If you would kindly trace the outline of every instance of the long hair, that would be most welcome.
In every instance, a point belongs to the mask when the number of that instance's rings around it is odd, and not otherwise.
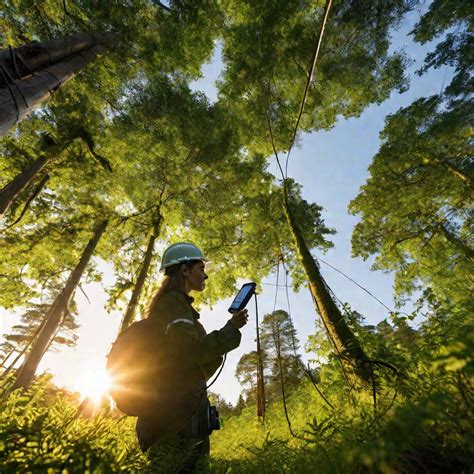
[[[181,268],[184,266],[190,269],[194,268],[194,265],[200,262],[200,260],[194,260],[184,263],[179,263],[166,268],[165,271],[164,276],[159,286],[155,291],[145,311],[145,318],[150,317],[154,312],[160,298],[165,294],[172,291],[178,291],[185,292],[185,282]]]

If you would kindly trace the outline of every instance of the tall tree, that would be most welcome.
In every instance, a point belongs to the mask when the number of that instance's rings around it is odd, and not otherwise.
[[[453,300],[461,306],[468,302],[474,264],[474,255],[472,203],[473,182],[472,153],[472,126],[468,118],[474,111],[472,104],[457,101],[453,106],[445,109],[442,98],[435,96],[427,99],[420,99],[408,107],[388,117],[382,136],[382,145],[369,169],[371,174],[358,197],[351,202],[350,211],[361,214],[362,220],[355,226],[353,237],[353,253],[366,258],[372,254],[378,254],[373,267],[377,269],[394,270],[396,277],[395,288],[398,295],[409,294],[421,286],[430,286],[441,301]]]
[[[261,344],[264,367],[265,388],[266,402],[270,403],[280,398],[283,379],[283,387],[287,394],[299,384],[304,373],[299,352],[299,341],[292,320],[288,313],[282,310],[278,310],[265,315],[260,325]],[[258,355],[256,350],[242,355],[237,365],[235,375],[243,387],[247,401],[257,402],[258,390]]]
[[[81,258],[74,269],[71,273],[62,291],[53,302],[45,316],[45,323],[38,337],[31,350],[28,354],[23,364],[16,374],[16,379],[13,385],[12,389],[21,388],[27,388],[33,379],[38,366],[45,352],[49,346],[61,323],[64,314],[87,266],[101,237],[105,230],[108,222],[106,219],[97,224],[92,237],[85,248]]]
[[[370,2],[334,2],[332,7],[321,47],[314,81],[308,84],[311,68],[307,66],[321,37],[315,38],[314,31],[324,32],[320,25],[330,3],[326,1],[326,10],[321,5],[312,3],[264,2],[258,5],[247,3],[242,9],[230,1],[226,10],[229,17],[224,34],[224,58],[226,67],[220,89],[228,104],[241,120],[243,131],[250,148],[267,155],[290,150],[298,135],[297,122],[300,130],[311,131],[331,128],[340,116],[349,117],[357,116],[370,104],[383,102],[393,89],[403,90],[406,85],[403,70],[405,60],[401,54],[389,52],[389,29],[399,24],[404,14],[412,8],[414,2],[374,0]],[[334,301],[321,275],[316,261],[310,252],[312,247],[299,223],[298,213],[291,202],[291,195],[285,188],[284,213],[293,238],[293,246],[302,263],[316,305],[340,356],[354,366],[356,376],[363,380],[368,380],[367,357]],[[287,180],[287,164],[279,167],[288,189],[291,184]],[[303,92],[306,87],[304,113],[300,116]]]
[[[246,2],[230,1],[225,4],[227,18],[223,35],[223,56],[225,69],[219,85],[220,91],[242,122],[242,134],[253,149],[268,155],[272,152],[267,124],[270,116],[278,150],[287,150],[293,137],[293,130],[300,107],[302,94],[307,79],[324,10],[324,2],[287,2],[283,1]],[[309,87],[304,114],[300,122],[300,129],[306,132],[331,128],[339,117],[358,117],[369,104],[383,102],[394,89],[403,90],[406,85],[403,73],[404,55],[389,52],[390,29],[397,26],[414,1],[371,0],[366,2],[352,1],[333,1],[327,22],[314,80]]]
[[[292,233],[299,258],[306,275],[310,291],[316,307],[325,327],[329,337],[335,348],[339,358],[353,369],[354,375],[361,381],[368,381],[370,375],[368,359],[359,341],[335,301],[320,271],[318,263],[312,255],[302,232],[302,224],[297,219],[297,215],[293,206],[290,188],[286,187],[284,191],[284,209],[288,224]]]
[[[262,346],[266,357],[267,397],[271,399],[279,398],[280,394],[286,395],[299,384],[304,374],[302,366],[302,362],[298,353],[299,347],[299,341],[292,321],[290,315],[285,311],[281,310],[277,310],[273,312],[265,315],[261,324],[261,336]]]
[[[7,349],[12,346],[15,350],[5,358],[3,365],[6,369],[2,376],[4,377],[13,370],[17,366],[19,361],[25,356],[36,341],[44,326],[45,322],[45,315],[49,309],[52,302],[47,303],[33,304],[20,316],[20,324],[13,325],[11,334],[4,335],[5,340],[1,347]],[[52,338],[49,346],[53,349],[57,349],[62,346],[70,347],[75,345],[77,338],[76,332],[78,325],[76,321],[77,310],[71,302],[67,309],[57,332]]]
[[[132,293],[125,313],[121,323],[120,330],[121,331],[125,330],[133,320],[136,308],[144,288],[146,278],[148,274],[153,256],[154,250],[155,242],[160,236],[160,232],[163,218],[159,212],[159,207],[154,218],[152,230],[149,233],[147,246],[137,279],[134,285]]]
[[[0,81],[0,136],[4,135],[56,91],[83,69],[102,52],[113,44],[113,40],[118,40],[112,35],[94,33],[90,34],[83,33],[68,37],[8,50],[0,50],[0,64],[4,72]]]
[[[257,402],[258,368],[258,356],[256,350],[242,355],[237,364],[235,372],[235,376],[243,388],[243,392],[246,400],[250,400],[255,403]]]

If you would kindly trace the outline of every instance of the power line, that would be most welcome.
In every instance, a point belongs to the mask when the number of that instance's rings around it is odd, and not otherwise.
[[[366,288],[355,280],[342,271],[325,261],[319,257],[317,259],[326,265],[342,275],[346,278],[364,291],[368,294],[375,300],[387,309],[391,314],[395,313],[395,311],[389,307],[382,301],[376,296],[372,293]],[[407,313],[402,313],[405,314]]]
[[[276,288],[274,302],[273,308],[273,312],[275,312],[276,308],[278,294],[279,288],[279,274],[280,262],[278,259],[277,265],[276,278],[276,282],[275,286]]]
[[[321,26],[315,48],[313,54],[310,71],[306,83],[304,93],[301,103],[299,112],[292,139],[286,158],[285,171],[284,179],[287,179],[288,175],[288,166],[290,154],[295,141],[300,122],[302,116],[308,93],[309,88],[316,66],[322,44],[322,40],[330,9],[332,4],[332,0],[327,0],[324,10]]]

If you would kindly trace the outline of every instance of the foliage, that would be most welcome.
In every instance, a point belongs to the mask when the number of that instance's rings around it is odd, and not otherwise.
[[[0,351],[5,355],[14,347],[19,351],[24,349],[25,345],[29,347],[30,343],[35,336],[52,302],[50,301],[45,303],[33,304],[25,309],[24,313],[20,316],[20,323],[12,326],[12,334],[4,335],[5,340],[0,346]],[[58,346],[63,346],[70,347],[75,345],[78,338],[76,331],[79,326],[77,323],[77,309],[73,303],[68,309],[64,316],[59,330],[52,340],[50,345],[51,349],[58,350]]]
[[[344,382],[337,361],[329,360],[321,365],[321,379],[318,386],[334,406],[334,410],[327,405],[309,382],[302,382],[290,395],[287,402],[293,430],[297,437],[290,437],[280,400],[273,402],[268,408],[264,424],[257,420],[255,405],[232,410],[226,402],[221,412],[223,427],[212,435],[211,465],[209,472],[219,473],[230,472],[286,472],[359,473],[368,472],[379,473],[456,472],[468,474],[474,461],[473,440],[473,391],[474,363],[472,357],[474,346],[473,331],[452,318],[444,309],[432,308],[419,330],[408,330],[401,315],[393,316],[394,324],[386,323],[358,334],[372,355],[380,357],[383,347],[384,359],[398,365],[399,375],[383,367],[377,367],[377,405],[375,411],[370,394],[363,390],[350,390]],[[106,410],[93,417],[85,419],[76,415],[78,401],[74,395],[59,391],[43,377],[28,392],[14,393],[0,402],[0,462],[6,472],[53,470],[64,469],[68,472],[147,472],[147,461],[138,449],[134,434],[133,419],[120,417],[114,411]],[[355,314],[351,316],[356,326],[361,317]],[[219,396],[211,395],[214,401],[219,402]],[[381,346],[380,336],[386,334]]]
[[[288,150],[308,71],[322,16],[324,2],[250,1],[229,1],[224,3],[227,19],[223,33],[223,56],[225,68],[219,87],[223,97],[242,123],[241,128],[249,147],[267,155],[271,153],[268,121],[271,120],[277,150]],[[325,34],[323,50],[318,66],[316,77],[310,87],[305,111],[300,126],[301,130],[310,131],[331,128],[339,116],[350,117],[358,116],[370,103],[379,103],[388,97],[391,90],[404,88],[406,83],[403,74],[404,59],[402,55],[389,53],[388,30],[398,24],[403,14],[411,8],[412,1],[375,1],[334,2]]]
[[[472,74],[473,66],[473,37],[472,32],[474,25],[474,10],[472,6],[462,0],[453,0],[447,1],[435,0],[430,3],[428,12],[423,16],[413,30],[415,40],[422,44],[446,34],[442,41],[438,43],[434,51],[429,53],[425,59],[425,63],[418,73],[422,74],[432,67],[437,68],[448,65],[455,67],[455,73],[451,83],[447,85],[445,92],[450,98],[465,97],[473,93],[473,78]]]
[[[97,417],[86,419],[78,417],[74,401],[70,394],[58,393],[46,378],[37,381],[28,392],[21,393],[17,392],[12,393],[7,400],[3,400],[0,418],[0,461],[3,472],[45,472],[49,470],[73,473],[86,472],[142,472],[146,466],[146,461],[140,452],[135,440],[131,419],[119,418],[103,413]]]
[[[208,304],[233,293],[238,277],[259,281],[284,259],[296,290],[306,280],[282,209],[282,186],[268,170],[268,155],[288,150],[324,2],[173,0],[168,5],[149,0],[75,2],[4,0],[1,47],[61,37],[81,30],[116,32],[117,46],[104,54],[1,142],[0,186],[4,186],[41,158],[47,165],[11,207],[1,231],[0,304],[6,308],[24,308],[24,319],[8,342],[26,343],[48,303],[57,295],[80,256],[96,222],[107,217],[111,222],[97,249],[95,262],[87,268],[86,279],[101,280],[95,266],[98,257],[113,264],[117,278],[108,307],[121,306],[135,282],[151,232],[157,232],[157,252],[172,240],[194,240],[216,264],[205,297]],[[373,391],[352,387],[320,326],[308,345],[319,368],[311,383],[302,378],[294,356],[298,344],[289,315],[280,310],[263,318],[262,335],[270,404],[264,424],[257,420],[251,395],[232,406],[212,393],[211,398],[222,406],[223,429],[213,435],[211,472],[347,472],[362,473],[471,472],[474,460],[473,409],[474,346],[470,295],[473,265],[472,226],[472,8],[467,2],[434,0],[413,31],[420,44],[443,36],[419,72],[448,64],[454,67],[454,78],[441,95],[421,99],[387,118],[380,149],[370,169],[371,176],[350,208],[362,216],[353,236],[354,254],[366,258],[376,254],[375,268],[395,272],[398,298],[419,291],[419,299],[413,314],[395,313],[375,326],[366,326],[361,315],[344,305],[344,318],[371,360]],[[150,467],[136,444],[133,421],[107,408],[89,419],[79,416],[77,397],[57,389],[44,377],[28,390],[6,394],[11,379],[3,377],[0,387],[0,463],[6,472],[144,472]],[[389,33],[416,2],[408,0],[337,1],[331,11],[316,76],[310,87],[300,129],[307,132],[331,128],[340,117],[357,117],[371,103],[381,103],[394,90],[405,90],[404,54],[390,51]],[[299,184],[286,180],[294,219],[309,249],[331,248],[321,206],[305,201]],[[224,72],[219,81],[219,100],[214,104],[188,87],[214,49],[216,39],[223,43]],[[254,389],[255,352],[240,359],[239,376],[250,392]],[[287,401],[293,436],[277,395],[279,370],[291,387]],[[54,342],[73,343],[76,324],[72,316]],[[145,285],[143,303],[153,289],[158,267],[154,259]]]
[[[395,271],[396,278],[395,289],[399,297],[429,287],[438,301],[467,316],[473,310],[469,296],[472,279],[474,251],[472,221],[472,194],[474,181],[472,171],[472,120],[473,108],[470,88],[467,77],[472,63],[469,59],[471,34],[459,32],[472,22],[472,9],[463,2],[434,2],[415,28],[415,39],[423,43],[448,31],[444,40],[439,43],[435,52],[428,55],[424,71],[431,66],[452,65],[456,69],[453,81],[443,94],[419,99],[409,106],[388,117],[381,135],[382,144],[370,167],[370,176],[360,193],[350,204],[350,212],[361,215],[361,220],[353,231],[353,254],[366,258],[373,254],[377,255],[373,268]],[[457,34],[449,32],[454,17],[459,26]],[[444,13],[447,7],[456,14],[446,17]]]
[[[430,315],[418,331],[407,329],[403,317],[394,315],[394,326],[385,321],[379,328],[365,329],[365,334],[357,333],[370,354],[377,357],[389,360],[399,368],[398,375],[383,367],[377,367],[377,403],[375,411],[370,395],[366,391],[351,390],[345,385],[337,360],[329,360],[322,366],[319,387],[335,407],[332,411],[309,383],[304,383],[289,397],[288,408],[293,429],[297,438],[289,436],[281,403],[275,402],[269,406],[264,425],[257,421],[254,406],[245,408],[241,415],[232,417],[224,423],[224,430],[213,435],[213,472],[303,472],[341,473],[346,472],[403,473],[432,472],[436,473],[453,472],[468,473],[474,460],[472,430],[473,398],[472,393],[473,369],[472,350],[474,346],[472,331],[451,319],[451,327],[447,328],[448,313]],[[380,334],[386,335],[381,346]]]
[[[290,394],[292,389],[299,385],[303,376],[303,371],[301,357],[298,353],[299,343],[295,328],[289,314],[281,309],[265,315],[260,325],[260,336],[265,386],[265,396],[268,403],[281,397],[281,384],[280,367],[281,369],[285,392]],[[258,358],[256,350],[242,355],[237,365],[235,375],[243,387],[248,402],[255,402],[257,398],[257,368]]]

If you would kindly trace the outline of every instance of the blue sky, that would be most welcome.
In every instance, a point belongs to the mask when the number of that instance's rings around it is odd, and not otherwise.
[[[324,217],[327,225],[336,229],[338,233],[331,238],[335,246],[325,255],[317,255],[355,279],[390,307],[394,307],[392,295],[393,275],[370,271],[371,261],[351,258],[351,233],[359,218],[347,214],[347,205],[356,195],[368,176],[368,167],[379,147],[379,132],[383,129],[385,117],[421,97],[438,93],[444,82],[448,82],[451,75],[450,69],[433,70],[421,78],[413,73],[421,66],[427,52],[433,49],[433,43],[421,46],[414,43],[408,35],[420,14],[417,10],[408,16],[399,31],[393,32],[392,49],[404,49],[412,62],[406,73],[410,76],[410,89],[403,94],[395,93],[381,105],[369,107],[358,119],[341,120],[331,131],[306,134],[300,138],[300,147],[293,149],[288,174],[302,185],[304,198],[325,207]],[[106,353],[116,335],[121,316],[117,311],[108,315],[104,309],[106,295],[99,284],[83,285],[90,302],[81,293],[77,294],[80,324],[78,347],[58,353],[47,353],[40,366],[40,370],[47,370],[54,374],[56,383],[75,388],[77,379],[104,366]],[[322,263],[321,270],[329,285],[341,300],[347,302],[366,317],[367,322],[373,324],[387,317],[387,310],[358,287]],[[212,388],[230,401],[236,401],[240,392],[240,386],[234,376],[235,366],[241,355],[255,348],[254,304],[249,305],[251,317],[248,327],[243,328],[242,346],[229,354],[223,373]],[[316,316],[308,289],[302,289],[299,294],[290,293],[292,315],[302,346],[314,330]],[[203,78],[193,84],[194,89],[204,91],[212,101],[216,99],[215,81],[221,72],[220,48],[217,47],[212,61],[203,67]],[[222,327],[228,318],[227,310],[231,300],[225,300],[214,306],[212,311],[206,308],[201,313],[202,322],[208,331]],[[268,276],[259,299],[260,317],[273,310],[276,289],[273,285],[276,281],[274,276]],[[277,309],[287,309],[285,293],[281,287],[277,296]],[[2,311],[5,332],[14,322],[15,316]],[[112,284],[112,273],[108,267],[104,267],[105,286]],[[270,158],[270,170],[274,170],[274,159]],[[317,72],[314,80],[318,80]]]

